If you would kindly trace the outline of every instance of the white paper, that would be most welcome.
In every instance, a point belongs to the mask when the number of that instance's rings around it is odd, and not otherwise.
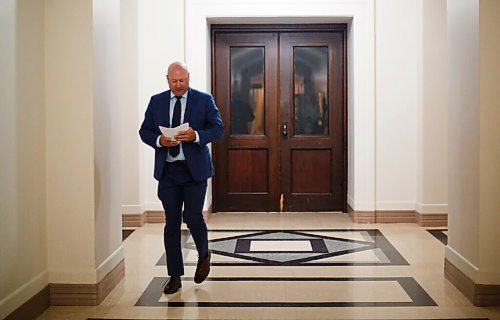
[[[174,128],[169,128],[161,126],[159,126],[159,128],[163,135],[169,138],[173,139],[176,134],[181,131],[184,131],[189,129],[189,123],[184,123]]]

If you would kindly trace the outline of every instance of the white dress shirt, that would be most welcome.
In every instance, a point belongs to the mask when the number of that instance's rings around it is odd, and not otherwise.
[[[185,160],[185,155],[184,157],[182,142],[180,144],[180,151],[177,156],[173,157],[168,153],[165,161],[170,162],[181,160]],[[181,104],[181,117],[180,124],[184,123],[184,118],[188,93],[186,90],[186,93],[182,96],[180,100]],[[170,124],[172,124],[172,119],[176,100],[174,92],[171,92],[169,114]],[[164,147],[160,143],[161,134],[159,135],[156,142],[157,147]],[[196,138],[195,138],[194,142],[199,143],[199,134],[195,131]]]

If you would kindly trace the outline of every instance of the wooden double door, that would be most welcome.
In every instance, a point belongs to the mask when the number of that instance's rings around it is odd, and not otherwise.
[[[214,159],[216,175],[213,181],[213,211],[261,211],[265,212],[282,211],[346,211],[347,168],[346,153],[347,136],[346,131],[346,25],[272,26],[235,26],[219,25],[212,28],[212,69],[214,98],[221,112],[225,127],[225,136],[214,144]]]

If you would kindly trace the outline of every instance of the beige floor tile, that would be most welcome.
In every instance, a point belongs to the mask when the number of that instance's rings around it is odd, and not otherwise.
[[[452,285],[444,278],[443,267],[445,246],[425,229],[415,224],[353,224],[347,214],[336,213],[218,213],[212,214],[208,224],[211,241],[248,234],[245,230],[311,230],[311,234],[331,238],[341,238],[349,241],[372,242],[363,230],[378,229],[409,264],[405,265],[376,265],[385,261],[380,251],[373,249],[324,258],[320,262],[333,264],[341,262],[370,263],[375,265],[292,265],[235,265],[243,260],[236,257],[214,254],[212,261],[223,265],[212,266],[210,278],[201,285],[195,285],[192,280],[195,269],[195,265],[186,265],[181,292],[168,297],[157,291],[158,303],[184,302],[207,303],[215,302],[236,303],[286,302],[301,305],[294,307],[250,307],[246,306],[222,307],[196,307],[134,306],[154,279],[166,278],[166,268],[156,265],[163,253],[163,224],[147,224],[133,232],[123,243],[126,266],[126,276],[98,307],[50,307],[39,319],[63,319],[78,320],[90,318],[117,319],[433,319],[487,317],[500,320],[500,308],[476,308]],[[333,302],[338,303],[376,303],[393,302],[412,303],[412,298],[394,278],[411,278],[436,302],[438,306],[352,307],[307,307],[307,303]],[[287,251],[293,249],[294,241],[283,242],[268,240],[267,245]],[[186,263],[196,263],[197,256],[195,250],[187,250]],[[295,241],[306,246],[296,250],[311,250],[303,241]],[[253,250],[272,250],[255,246]],[[247,278],[257,278],[257,281],[246,281]],[[311,282],[306,278],[319,279]],[[336,281],[340,278],[346,281]]]

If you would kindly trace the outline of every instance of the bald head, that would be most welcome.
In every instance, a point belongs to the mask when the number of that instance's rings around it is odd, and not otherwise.
[[[178,61],[174,61],[176,62],[171,63],[168,68],[167,71],[167,75],[169,75],[177,70],[181,70],[187,73],[189,73],[187,65],[185,63]]]
[[[177,96],[182,96],[188,90],[189,86],[189,74],[188,70],[187,65],[181,62],[177,61],[171,64],[168,68],[167,73],[167,77],[170,90]]]

